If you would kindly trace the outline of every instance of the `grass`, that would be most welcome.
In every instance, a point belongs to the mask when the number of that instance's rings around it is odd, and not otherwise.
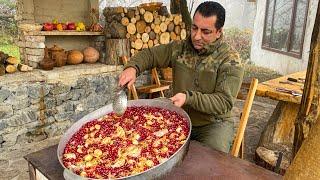
[[[20,59],[19,47],[13,44],[3,44],[5,45],[0,44],[0,51],[1,51],[8,54],[9,55],[17,58]]]

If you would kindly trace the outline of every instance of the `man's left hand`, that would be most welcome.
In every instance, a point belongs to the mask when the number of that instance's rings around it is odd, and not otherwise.
[[[183,106],[186,100],[186,94],[182,93],[177,93],[176,95],[170,98],[176,106],[181,107]]]

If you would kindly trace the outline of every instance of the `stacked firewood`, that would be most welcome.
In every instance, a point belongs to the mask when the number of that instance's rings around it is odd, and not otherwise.
[[[22,64],[20,64],[18,59],[14,57],[10,56],[7,54],[1,51],[0,52],[0,76],[4,75],[6,73],[13,73],[17,71],[17,70],[25,72],[26,71],[31,71],[32,69],[32,68],[26,65]]]
[[[126,27],[127,31],[126,38],[130,39],[131,45],[131,55],[135,54],[140,50],[146,48],[150,48],[157,45],[162,44],[166,44],[173,40],[184,40],[187,34],[186,33],[185,24],[182,20],[182,16],[177,14],[166,14],[162,15],[157,11],[147,11],[143,8],[128,9],[124,8],[124,12],[120,14],[122,15],[121,24]]]
[[[166,7],[162,6],[159,10],[149,11],[141,7],[126,8],[122,7],[109,7],[105,8],[104,13],[106,20],[106,24],[105,33],[106,39],[121,39],[126,38],[130,40],[131,46],[130,52],[132,56],[140,50],[145,48],[149,48],[161,44],[166,44],[173,40],[182,40],[186,39],[187,33],[185,24],[182,20],[182,16],[179,14],[169,14]]]

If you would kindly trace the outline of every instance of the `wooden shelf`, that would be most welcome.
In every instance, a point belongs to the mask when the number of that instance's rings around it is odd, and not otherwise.
[[[103,32],[95,32],[85,31],[81,32],[77,31],[29,31],[31,32],[26,32],[25,36],[26,35],[37,36],[99,36],[103,35]]]

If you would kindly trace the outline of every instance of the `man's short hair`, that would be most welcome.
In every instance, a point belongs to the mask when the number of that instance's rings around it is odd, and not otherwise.
[[[225,10],[223,6],[217,2],[211,1],[207,1],[202,3],[196,8],[195,15],[198,11],[203,17],[206,17],[217,16],[217,20],[215,24],[215,26],[218,30],[224,26],[225,20]]]

